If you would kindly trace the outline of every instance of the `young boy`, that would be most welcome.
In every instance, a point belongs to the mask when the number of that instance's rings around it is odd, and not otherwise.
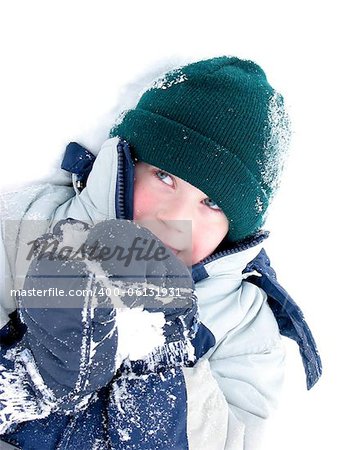
[[[73,186],[42,185],[14,195],[7,200],[3,215],[4,260],[11,280],[2,291],[2,357],[0,369],[2,384],[0,422],[3,441],[24,449],[258,449],[264,423],[277,403],[282,385],[284,352],[279,333],[297,340],[307,375],[307,385],[310,389],[321,375],[321,364],[314,340],[299,308],[278,283],[262,245],[268,234],[263,228],[269,206],[278,188],[289,137],[289,128],[282,97],[269,84],[262,69],[254,63],[233,57],[220,57],[194,63],[170,72],[151,86],[142,96],[135,108],[124,113],[96,157],[75,142],[68,146],[62,167],[72,173]],[[69,306],[56,294],[52,299],[35,297],[32,303],[22,292],[42,288],[51,293],[56,281],[62,278],[62,287],[79,289],[90,286],[117,286],[122,276],[142,287],[181,288],[182,295],[156,296],[154,302],[133,292],[121,307],[120,296],[81,295]],[[131,261],[132,270],[125,267],[126,255],[112,252],[105,260],[103,250],[115,243],[125,242],[124,249],[133,249],[137,238],[157,251],[157,258],[145,260],[140,251]],[[63,258],[49,259],[38,252],[55,241],[62,244]],[[16,314],[10,289],[19,289],[20,317]],[[80,259],[68,257],[75,246],[77,255],[84,253]],[[89,258],[88,249],[93,254],[98,248],[100,257]],[[35,246],[33,259],[27,257],[33,242]],[[163,244],[168,253],[160,253]]]

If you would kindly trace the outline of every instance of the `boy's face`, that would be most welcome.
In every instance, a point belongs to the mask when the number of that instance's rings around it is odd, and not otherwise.
[[[167,246],[171,248],[179,259],[187,265],[193,265],[211,254],[227,234],[229,227],[229,223],[224,213],[209,197],[200,190],[187,182],[156,167],[143,162],[137,162],[135,168],[134,203],[134,220],[147,228]]]

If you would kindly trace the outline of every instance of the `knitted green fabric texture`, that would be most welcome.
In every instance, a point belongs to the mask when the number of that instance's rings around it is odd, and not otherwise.
[[[137,159],[146,162],[183,179],[201,190],[222,208],[230,223],[227,239],[232,242],[240,241],[258,232],[265,222],[268,207],[278,187],[290,136],[288,116],[284,107],[283,97],[271,87],[262,69],[252,61],[223,56],[197,62],[172,70],[155,82],[141,97],[135,108],[124,112],[110,132],[110,137],[119,136],[131,145]]]

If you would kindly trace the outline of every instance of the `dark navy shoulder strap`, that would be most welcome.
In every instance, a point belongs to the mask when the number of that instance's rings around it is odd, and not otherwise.
[[[61,164],[61,168],[69,172],[77,175],[80,182],[85,183],[92,168],[94,162],[96,158],[91,152],[76,142],[72,142],[67,145],[63,159]]]
[[[243,272],[250,272],[255,270],[261,274],[261,276],[250,276],[245,280],[253,283],[261,288],[268,296],[268,302],[276,318],[281,334],[296,341],[298,345],[306,374],[307,384],[307,388],[311,389],[318,380],[322,372],[322,366],[320,356],[314,339],[308,325],[300,308],[279,283],[276,277],[276,273],[270,265],[270,261],[264,249],[262,249],[255,259],[248,264]]]

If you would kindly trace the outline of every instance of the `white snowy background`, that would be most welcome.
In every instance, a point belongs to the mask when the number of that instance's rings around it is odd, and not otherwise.
[[[280,408],[271,421],[264,440],[263,450],[324,449],[336,448],[337,356],[336,233],[336,66],[335,62],[337,33],[332,1],[223,1],[110,1],[60,0],[56,2],[15,0],[0,3],[1,78],[0,88],[1,128],[1,189],[5,190],[40,180],[57,180],[63,150],[68,142],[76,140],[94,151],[98,150],[119,110],[131,105],[137,93],[150,78],[179,64],[213,56],[232,55],[253,59],[264,68],[271,83],[284,94],[290,109],[294,131],[291,153],[278,196],[275,201],[266,226],[272,233],[265,246],[281,282],[300,305],[314,334],[323,360],[324,376],[310,392],[306,391],[304,374],[296,344],[285,340],[288,352],[286,381]]]

